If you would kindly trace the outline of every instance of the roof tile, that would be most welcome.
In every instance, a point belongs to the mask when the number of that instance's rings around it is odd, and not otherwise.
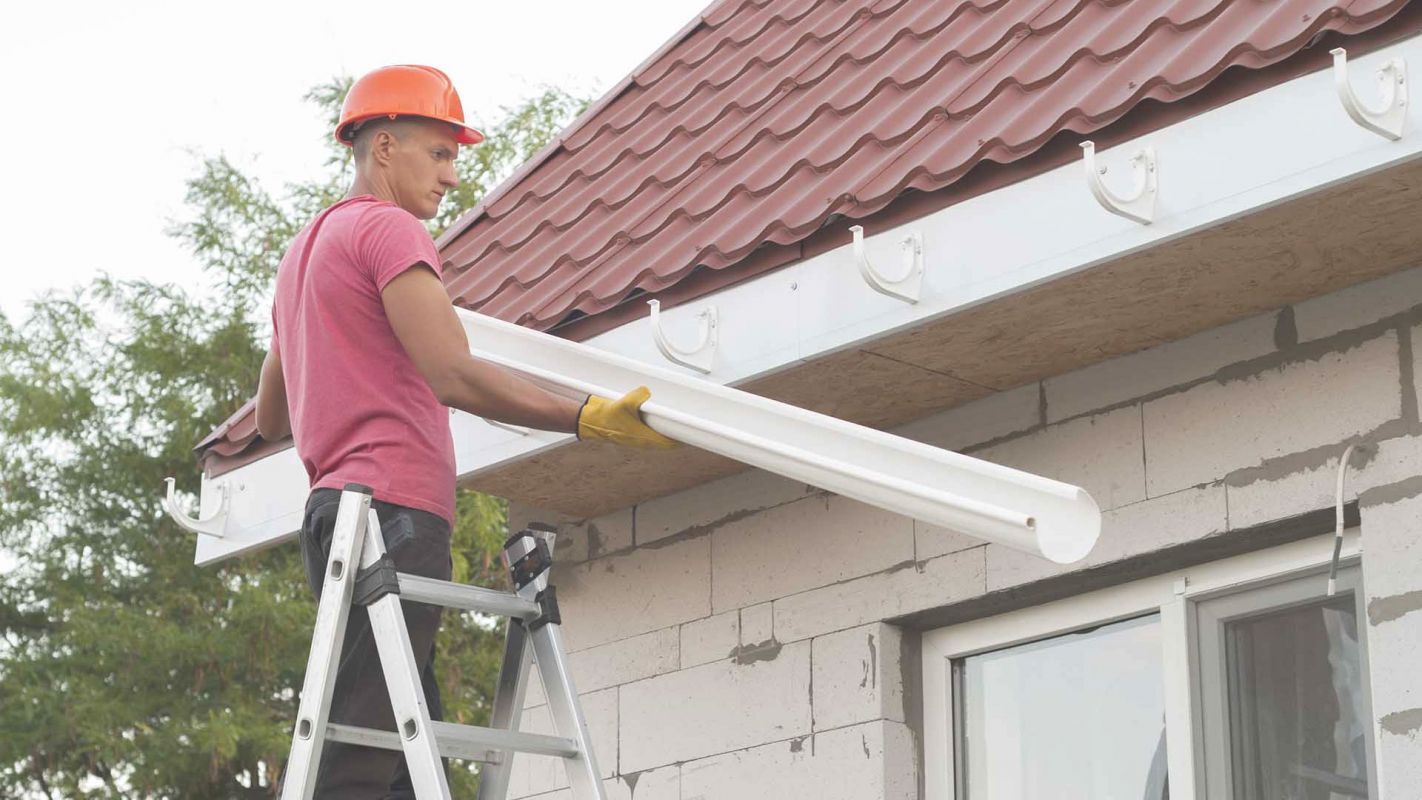
[[[1194,93],[1232,66],[1262,67],[1288,57],[1322,31],[1357,32],[1382,22],[1403,6],[1402,0],[1182,0],[1148,3],[1113,0],[997,0],[993,2],[918,2],[914,0],[734,0],[713,5],[686,34],[639,70],[612,99],[579,121],[545,157],[444,238],[448,288],[458,304],[514,322],[546,330],[572,314],[595,315],[635,293],[665,290],[700,266],[718,269],[736,264],[764,243],[794,244],[836,215],[858,219],[882,209],[907,190],[941,190],[983,162],[1009,163],[1028,156],[1062,131],[1088,133],[1113,122],[1147,98],[1168,103]]]

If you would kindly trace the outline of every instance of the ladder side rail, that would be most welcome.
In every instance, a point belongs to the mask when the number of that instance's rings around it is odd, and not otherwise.
[[[409,773],[417,797],[450,800],[451,795],[422,687],[421,675],[416,663],[399,593],[389,593],[367,606],[371,626]],[[366,540],[361,559],[361,568],[372,568],[386,554],[376,513],[371,509],[366,530]]]
[[[585,718],[582,712],[574,682],[566,663],[560,623],[550,622],[531,632],[535,663],[539,670],[556,732],[561,736],[573,739],[577,743],[579,754],[564,758],[565,770],[574,797],[601,800],[606,799]]]
[[[506,642],[490,720],[490,727],[515,732],[519,730],[527,689],[531,651],[526,627],[519,620],[509,619],[506,625]],[[480,785],[477,800],[506,800],[514,756],[514,752],[504,751],[500,759],[483,767],[480,774]]]
[[[356,571],[352,565],[361,559],[371,501],[371,494],[347,487],[340,499],[303,685],[290,752],[283,781],[282,800],[309,800],[313,795],[328,725],[337,667],[349,617]]]

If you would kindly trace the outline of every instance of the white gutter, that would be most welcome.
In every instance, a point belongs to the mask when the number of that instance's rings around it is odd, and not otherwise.
[[[1128,160],[1144,146],[1155,150],[1158,192],[1149,225],[1103,211],[1080,163],[1070,164],[980,196],[890,230],[870,232],[863,240],[868,260],[879,266],[905,258],[902,242],[916,234],[922,249],[922,271],[916,302],[909,303],[867,283],[854,256],[850,228],[843,230],[846,246],[660,313],[665,338],[684,346],[698,338],[703,309],[716,307],[716,348],[705,380],[730,387],[844,348],[858,346],[953,313],[1066,276],[1334,185],[1408,162],[1422,154],[1417,114],[1405,105],[1406,131],[1395,141],[1359,126],[1340,101],[1334,72],[1327,70],[1300,77],[1094,155],[1109,171],[1102,179],[1111,195],[1131,194]],[[290,450],[204,482],[202,509],[210,514],[219,507],[219,485],[233,485],[228,545],[217,548],[200,536],[198,563],[256,548],[236,541],[272,543],[296,531],[306,478]],[[458,412],[453,420],[459,476],[468,478],[565,443],[572,436],[535,431],[519,434]],[[668,367],[648,320],[638,320],[593,338],[585,344],[645,365]],[[1366,107],[1378,107],[1374,73],[1396,57],[1422,65],[1422,37],[1413,37],[1351,61],[1351,81]],[[905,271],[897,264],[877,270],[895,276]],[[671,366],[687,375],[703,374],[692,367]],[[632,388],[608,379],[609,389]]]

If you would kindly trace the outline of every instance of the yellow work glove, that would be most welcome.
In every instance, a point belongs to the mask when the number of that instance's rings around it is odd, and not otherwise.
[[[577,437],[584,440],[603,440],[626,446],[654,449],[670,449],[680,446],[680,443],[657,432],[642,422],[639,409],[651,395],[647,386],[640,386],[615,401],[590,394],[578,414]]]

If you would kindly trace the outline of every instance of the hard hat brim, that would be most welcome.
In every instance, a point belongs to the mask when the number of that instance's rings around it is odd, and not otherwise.
[[[456,141],[462,145],[477,145],[484,141],[486,137],[481,131],[459,120],[447,118],[405,114],[400,116],[416,116],[450,124],[456,128]],[[347,121],[337,132],[338,141],[348,146],[353,145],[354,133],[355,129],[366,122],[386,115],[380,113]]]

